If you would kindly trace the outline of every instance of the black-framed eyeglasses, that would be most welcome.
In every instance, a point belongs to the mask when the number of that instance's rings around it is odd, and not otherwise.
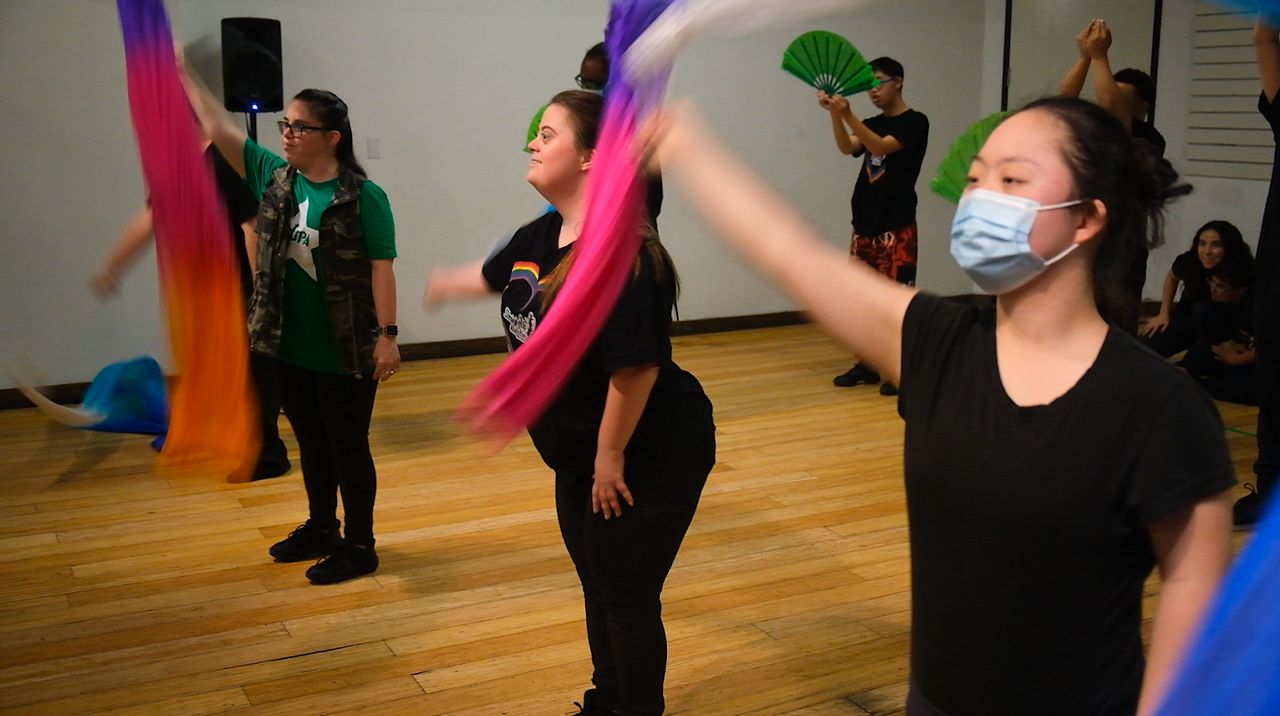
[[[577,85],[582,89],[592,91],[599,91],[604,89],[606,82],[602,81],[584,79],[580,73],[574,78]]]
[[[279,119],[276,123],[279,130],[282,135],[288,133],[294,136],[302,136],[311,131],[327,131],[327,128],[323,127],[307,125],[300,122],[290,123]]]

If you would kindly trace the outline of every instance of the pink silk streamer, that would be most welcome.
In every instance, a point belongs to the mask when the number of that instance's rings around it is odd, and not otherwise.
[[[162,0],[117,0],[125,49],[129,101],[144,176],[149,190],[162,290],[165,296],[173,355],[179,376],[174,393],[169,430],[161,458],[172,465],[214,460],[231,481],[249,480],[257,450],[255,403],[250,397],[247,334],[242,297],[226,213],[208,161],[202,156],[200,132],[178,74],[168,19]]]
[[[640,164],[632,146],[641,120],[660,103],[670,71],[656,72],[637,83],[616,63],[606,94],[606,105],[600,133],[593,157],[583,231],[574,248],[574,264],[551,309],[530,338],[468,396],[459,412],[478,430],[504,444],[524,428],[536,422],[556,396],[605,323],[629,277],[641,244],[643,185]],[[618,0],[613,3],[605,43],[610,57],[621,57],[634,40],[671,4],[671,0]]]

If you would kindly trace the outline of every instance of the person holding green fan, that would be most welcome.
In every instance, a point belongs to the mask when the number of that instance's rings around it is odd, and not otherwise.
[[[829,112],[836,145],[842,154],[864,158],[851,199],[852,221],[851,256],[899,283],[914,286],[917,266],[916,184],[927,146],[929,123],[926,115],[909,107],[903,97],[904,67],[890,57],[881,57],[869,62],[878,83],[869,90],[869,98],[881,113],[864,121],[854,114],[846,97],[818,90],[818,103]],[[841,387],[880,383],[880,374],[876,368],[859,361],[849,370],[833,379],[834,384]],[[882,395],[897,395],[897,389],[887,381],[879,388]]]

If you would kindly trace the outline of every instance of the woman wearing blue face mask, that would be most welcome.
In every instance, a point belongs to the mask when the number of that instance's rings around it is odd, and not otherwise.
[[[801,218],[768,190],[685,110],[671,111],[652,126],[651,148],[718,234],[789,292],[823,327],[901,388],[899,408],[906,422],[904,461],[912,560],[912,669],[907,711],[911,715],[1118,714],[1152,713],[1229,559],[1230,506],[1225,493],[1236,482],[1215,406],[1194,384],[1115,325],[1137,310],[1121,281],[1133,255],[1148,245],[1165,201],[1188,190],[1165,161],[1137,153],[1118,120],[1089,102],[1057,98],[1032,103],[999,126],[973,161],[969,188],[954,217],[951,251],[973,280],[998,297],[991,309],[955,303],[891,282],[864,266],[842,262]],[[1158,564],[1164,582],[1147,657],[1139,635],[1144,580]]]

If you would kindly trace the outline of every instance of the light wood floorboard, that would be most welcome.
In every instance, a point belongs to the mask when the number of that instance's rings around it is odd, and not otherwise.
[[[274,564],[265,550],[307,516],[300,474],[235,486],[200,468],[160,471],[144,437],[76,431],[53,424],[34,410],[0,412],[0,712],[7,714],[394,714],[474,716],[568,714],[590,679],[579,589],[555,525],[551,475],[524,436],[499,453],[467,438],[450,418],[454,406],[501,357],[483,356],[406,364],[397,379],[381,387],[370,434],[380,476],[376,520],[382,566],[376,575],[329,587],[307,585],[304,564]],[[908,550],[901,475],[902,426],[894,402],[871,387],[835,389],[829,379],[850,364],[846,354],[809,325],[677,338],[676,360],[700,377],[715,405],[720,457],[664,595],[670,655],[667,689],[670,714],[790,716],[896,716],[904,709],[910,624]],[[1256,410],[1220,403],[1238,476],[1250,475]]]

